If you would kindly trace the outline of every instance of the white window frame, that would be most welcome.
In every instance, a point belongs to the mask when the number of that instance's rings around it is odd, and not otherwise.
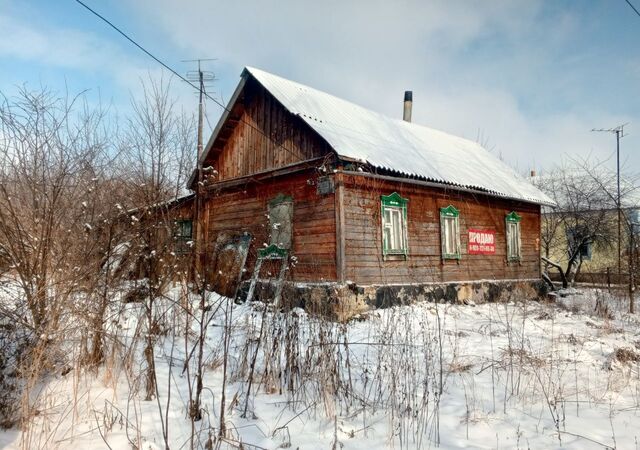
[[[443,260],[449,259],[453,259],[457,260],[461,259],[460,227],[459,222],[459,212],[453,205],[449,205],[448,207],[440,209],[441,253]],[[453,232],[453,236],[449,235]]]
[[[381,223],[383,256],[395,255],[408,256],[407,212],[407,206],[408,200],[403,198],[395,192],[388,196],[381,196]]]
[[[521,233],[521,228],[520,224],[521,218],[514,210],[510,213],[506,215],[505,222],[505,233],[507,248],[507,261],[520,261],[522,256]]]

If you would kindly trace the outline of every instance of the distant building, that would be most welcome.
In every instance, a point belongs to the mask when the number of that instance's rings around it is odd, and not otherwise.
[[[554,199],[556,207],[542,207],[542,255],[555,262],[566,265],[571,255],[577,252],[577,263],[580,267],[575,281],[601,283],[628,283],[628,269],[631,223],[640,223],[640,188],[623,176],[621,180],[621,234],[620,238],[622,279],[618,275],[618,218],[616,173],[599,168],[596,173],[590,174],[583,169],[574,168],[544,175],[532,177],[532,182]],[[557,280],[555,270],[548,270],[553,278]],[[589,234],[598,234],[598,238],[590,239]],[[639,230],[635,227],[636,236]]]

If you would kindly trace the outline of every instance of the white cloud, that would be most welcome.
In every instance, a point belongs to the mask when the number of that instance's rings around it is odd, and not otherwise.
[[[97,38],[90,34],[70,29],[49,28],[45,29],[21,21],[14,17],[0,16],[0,28],[5,36],[10,36],[10,38],[0,40],[0,56],[6,56],[25,61],[36,61],[42,64],[75,69],[98,69],[106,67],[105,60],[119,53],[111,44]]]
[[[0,14],[0,30],[11,39],[0,39],[0,58],[10,58],[30,65],[26,67],[36,67],[40,70],[55,68],[63,75],[72,74],[81,74],[90,80],[97,75],[110,83],[106,86],[94,85],[70,86],[71,91],[75,92],[85,89],[99,89],[103,101],[109,102],[116,93],[120,101],[120,108],[128,109],[127,96],[140,94],[142,81],[164,77],[165,81],[172,77],[167,71],[146,56],[137,54],[137,49],[132,52],[128,43],[114,33],[113,40],[108,40],[92,32],[73,28],[62,28],[53,24],[31,23],[17,17]],[[172,80],[173,94],[179,98],[178,107],[193,107],[193,99],[188,95],[191,91],[178,80]],[[51,80],[44,80],[43,84],[48,85]]]
[[[400,117],[403,90],[414,89],[414,121],[473,139],[479,135],[507,161],[523,171],[534,166],[549,166],[563,154],[606,157],[614,150],[610,137],[589,133],[591,128],[633,119],[582,105],[576,79],[581,74],[571,71],[586,55],[577,53],[563,55],[562,44],[582,26],[574,15],[562,11],[552,18],[540,17],[541,1],[506,1],[463,2],[453,1],[409,2],[361,1],[299,2],[223,2],[193,1],[179,4],[169,0],[135,1],[135,8],[154,24],[175,44],[190,54],[219,58],[217,65],[224,78],[220,84],[228,96],[243,65],[253,65],[318,88],[390,115]],[[485,60],[473,53],[475,47],[492,38],[499,43]],[[557,64],[563,65],[555,77],[554,69]],[[561,104],[560,96],[574,103]],[[629,149],[636,142],[628,138]]]
[[[214,88],[228,98],[244,65],[252,65],[326,91],[398,118],[402,109],[402,95],[405,88],[414,90],[414,121],[473,139],[480,135],[484,144],[521,169],[548,166],[563,154],[593,154],[604,159],[616,148],[612,136],[590,133],[590,128],[614,126],[625,122],[640,122],[640,118],[616,113],[614,106],[598,104],[598,87],[583,86],[581,67],[593,57],[585,50],[567,52],[565,46],[579,31],[588,32],[575,14],[560,9],[551,17],[542,14],[543,0],[431,1],[280,1],[214,2],[206,1],[136,0],[123,7],[131,19],[133,34],[146,33],[143,43],[162,54],[181,52],[174,60],[198,57],[217,57],[214,67],[220,80]],[[70,69],[109,73],[119,87],[136,92],[141,78],[160,73],[158,66],[115,36],[108,41],[88,31],[40,27],[0,16],[0,27],[13,38],[0,40],[0,54]],[[182,82],[173,83],[184,107],[190,108],[196,100]],[[623,154],[629,154],[640,142],[633,133],[623,141]],[[638,72],[638,59],[628,58],[628,73]],[[630,158],[630,165],[640,165],[640,155]],[[210,105],[212,121],[218,108]]]

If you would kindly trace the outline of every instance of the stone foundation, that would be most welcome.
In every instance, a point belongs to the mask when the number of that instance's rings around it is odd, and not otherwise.
[[[547,297],[548,288],[542,280],[486,280],[470,282],[431,283],[421,284],[383,285],[360,286],[355,284],[321,283],[305,283],[285,282],[282,294],[282,304],[287,308],[300,307],[311,313],[320,314],[342,321],[377,308],[385,308],[398,305],[406,305],[421,301],[473,304],[529,300],[542,300]],[[260,281],[256,286],[254,300],[269,301],[274,298],[274,284],[268,281]],[[249,282],[244,282],[240,291],[239,300],[246,300]]]

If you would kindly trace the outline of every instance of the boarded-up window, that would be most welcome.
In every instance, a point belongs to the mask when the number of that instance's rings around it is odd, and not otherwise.
[[[381,196],[382,234],[383,255],[407,255],[408,251],[407,238],[407,204],[408,200],[403,198],[398,193],[393,193],[388,196]]]
[[[459,212],[453,205],[449,205],[448,207],[440,209],[441,241],[441,250],[443,259],[460,259],[461,256],[460,245]]]
[[[518,261],[521,257],[521,247],[520,224],[521,217],[515,212],[511,212],[506,217],[506,229],[507,251],[507,259],[510,261]]]
[[[292,241],[293,201],[291,197],[280,194],[269,202],[269,209],[268,213],[269,217],[270,233],[270,244],[275,245],[282,249],[291,250]]]

